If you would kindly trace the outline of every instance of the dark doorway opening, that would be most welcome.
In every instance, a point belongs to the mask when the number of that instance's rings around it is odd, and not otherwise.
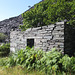
[[[34,39],[27,39],[27,46],[31,48],[34,46]]]

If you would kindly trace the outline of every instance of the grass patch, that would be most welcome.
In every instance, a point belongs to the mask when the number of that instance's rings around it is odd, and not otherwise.
[[[47,75],[43,72],[41,72],[34,70],[30,71],[25,68],[20,67],[22,66],[17,66],[8,68],[4,68],[0,66],[0,75]],[[59,70],[59,72],[55,73],[57,72],[54,72],[50,75],[75,75],[74,73],[71,73],[67,72],[69,73],[62,72],[62,74]]]
[[[6,68],[0,67],[0,75],[45,75],[45,74],[34,70],[30,71],[29,72],[26,68],[22,68],[21,66],[14,66],[16,67]]]

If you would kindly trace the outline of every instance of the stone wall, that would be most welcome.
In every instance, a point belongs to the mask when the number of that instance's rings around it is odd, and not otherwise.
[[[60,49],[64,50],[64,22],[57,22],[57,23],[46,26],[45,26],[34,28],[26,29],[28,30],[21,32],[23,31],[19,31],[15,30],[16,31],[11,30],[10,33],[10,49],[13,53],[14,52],[18,50],[26,47],[27,45],[27,39],[34,39],[34,46],[35,50],[37,48],[43,49],[43,51],[50,51],[51,49],[51,48],[55,47],[60,50]]]

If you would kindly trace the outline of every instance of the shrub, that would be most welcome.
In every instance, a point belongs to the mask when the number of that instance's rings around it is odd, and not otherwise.
[[[75,6],[75,0],[45,0],[41,2],[33,6],[35,7],[28,10],[30,11],[26,11],[26,12],[22,14],[23,20],[23,25],[20,25],[20,28],[23,30],[25,30],[29,28],[34,27],[48,25],[52,23],[59,22],[57,21],[62,21],[66,19],[68,22],[69,23],[71,23],[69,24],[74,26],[75,24],[75,17],[74,19],[75,15],[74,12],[75,14],[75,8],[74,10]]]
[[[8,63],[7,66],[21,65],[23,66],[21,67],[27,67],[28,70],[34,69],[44,71],[46,71],[44,72],[50,74],[52,70],[53,71],[57,71],[58,67],[58,63],[57,63],[62,56],[61,52],[58,52],[55,48],[51,51],[47,52],[45,52],[41,50],[36,49],[38,50],[34,50],[34,48],[25,47],[27,48],[23,50],[24,49],[22,49],[16,53],[11,56],[10,59],[9,61],[8,59]]]
[[[4,44],[0,46],[0,56],[7,56],[9,54],[10,50],[10,44],[8,43],[6,44]]]
[[[7,57],[4,58],[0,58],[0,66],[6,66],[8,62],[7,63],[8,59]]]
[[[75,57],[70,57],[67,55],[63,56],[60,60],[59,63],[62,64],[61,68],[63,69],[60,70],[67,72],[75,72]]]
[[[3,42],[7,37],[8,36],[3,33],[0,33],[0,42]]]
[[[75,72],[75,57],[71,57],[71,59],[70,70],[71,71]]]
[[[60,51],[59,53],[54,47],[52,50],[52,51],[45,52],[41,50],[34,50],[34,48],[25,47],[27,48],[23,50],[24,49],[22,49],[16,53],[9,57],[9,58],[6,62],[6,64],[4,64],[4,66],[9,67],[13,66],[20,65],[24,68],[25,67],[28,69],[26,70],[31,70],[36,69],[34,70],[42,71],[46,73],[46,75],[52,75],[52,74],[56,75],[57,72],[57,75],[60,73],[62,75],[66,73],[70,73],[73,72],[71,73],[75,72],[75,57],[70,57],[67,55],[62,55]],[[5,62],[5,61],[1,61],[4,62]]]

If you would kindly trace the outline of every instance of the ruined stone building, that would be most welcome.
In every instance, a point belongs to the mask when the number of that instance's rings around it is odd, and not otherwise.
[[[47,26],[45,26],[34,28],[27,29],[26,31],[20,31],[14,30],[16,31],[11,30],[10,35],[10,50],[14,52],[18,50],[26,47],[27,46],[32,47],[33,45],[35,49],[39,48],[43,50],[44,51],[50,51],[51,49],[51,48],[55,47],[59,49],[64,50],[64,22],[57,22],[56,24],[52,24]]]
[[[53,48],[55,47],[59,50],[62,50],[63,53],[68,53],[66,54],[73,55],[75,52],[74,48],[75,50],[75,28],[74,28],[71,26],[67,24],[65,23],[67,22],[62,21],[64,22],[57,22],[54,24],[53,24],[46,26],[38,27],[34,28],[30,28],[25,31],[11,30],[10,33],[10,51],[15,52],[18,50],[22,49],[23,47],[23,49],[27,47],[25,46],[33,47],[33,45],[36,50],[38,48],[43,50],[44,51],[49,51]]]

